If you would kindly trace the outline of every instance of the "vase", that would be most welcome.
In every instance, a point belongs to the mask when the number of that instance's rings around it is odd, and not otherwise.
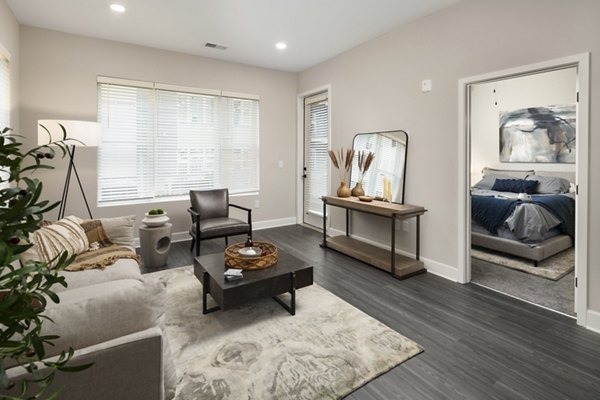
[[[340,184],[339,188],[337,190],[337,196],[340,197],[350,197],[351,195],[351,191],[349,187],[347,186],[346,182],[342,181]]]
[[[362,184],[362,182],[357,182],[355,186],[353,187],[351,191],[351,195],[357,197],[364,196],[365,194]]]

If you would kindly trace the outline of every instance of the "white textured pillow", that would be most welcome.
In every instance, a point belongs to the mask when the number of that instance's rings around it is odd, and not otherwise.
[[[30,235],[29,240],[34,245],[21,255],[21,262],[25,263],[28,260],[48,262],[49,263],[62,253],[66,251],[69,256],[78,254],[87,250],[90,245],[83,229],[80,225],[78,217],[70,216],[42,227]],[[55,262],[50,264],[54,267]]]

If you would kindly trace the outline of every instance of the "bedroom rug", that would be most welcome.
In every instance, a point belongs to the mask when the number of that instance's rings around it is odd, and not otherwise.
[[[538,263],[537,267],[530,261],[517,257],[497,253],[480,249],[471,249],[471,256],[475,258],[506,267],[517,270],[548,279],[556,281],[562,278],[570,272],[574,270],[575,260],[575,255],[574,248],[570,248]]]
[[[423,351],[420,346],[357,309],[316,284],[296,291],[296,315],[292,316],[272,299],[258,300],[240,308],[202,315],[202,286],[193,274],[192,266],[180,268],[148,274],[145,278],[158,279],[167,284],[167,300],[166,319],[167,331],[178,372],[177,400],[208,399],[335,399],[343,397],[375,378]]]

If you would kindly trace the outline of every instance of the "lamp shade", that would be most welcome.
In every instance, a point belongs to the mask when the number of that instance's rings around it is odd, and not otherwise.
[[[63,140],[63,131],[60,125],[64,126],[66,133],[67,144],[77,146],[96,147],[101,144],[102,136],[102,127],[98,122],[70,120],[38,120],[38,145],[45,145],[57,141]],[[43,127],[44,127],[50,132],[50,136],[48,133]]]

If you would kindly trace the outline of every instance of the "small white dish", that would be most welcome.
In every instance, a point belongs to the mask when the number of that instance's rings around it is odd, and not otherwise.
[[[238,252],[241,256],[250,257],[254,257],[259,256],[262,254],[262,250],[258,247],[244,247],[240,249],[239,248]]]

